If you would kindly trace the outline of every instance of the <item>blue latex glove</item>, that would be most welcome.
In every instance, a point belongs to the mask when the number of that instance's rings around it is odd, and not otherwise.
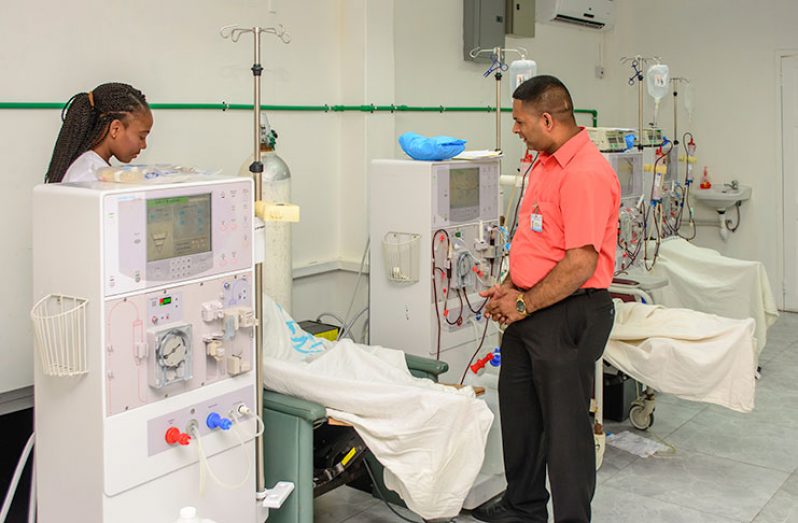
[[[628,150],[634,148],[635,144],[635,136],[632,132],[628,134],[624,135],[625,142],[627,151]]]
[[[416,133],[406,132],[399,137],[399,143],[403,151],[412,158],[418,160],[431,161],[446,160],[461,153],[465,148],[466,141],[446,136],[425,137]]]

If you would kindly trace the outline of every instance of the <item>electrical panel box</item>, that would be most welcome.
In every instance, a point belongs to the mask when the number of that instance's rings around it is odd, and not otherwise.
[[[512,35],[518,37],[528,37],[530,38],[535,36],[535,14],[536,0],[506,0],[506,14],[505,18],[506,22],[505,30],[506,34]]]
[[[464,0],[463,9],[463,53],[465,61],[484,62],[488,63],[492,60],[486,55],[480,55],[475,58],[470,55],[471,51],[475,49],[490,49],[505,46],[505,0]]]

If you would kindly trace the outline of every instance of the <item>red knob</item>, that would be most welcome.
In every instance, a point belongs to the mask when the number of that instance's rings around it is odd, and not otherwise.
[[[165,434],[165,440],[169,445],[173,445],[179,443],[181,434],[181,431],[175,427],[170,427]]]
[[[191,436],[185,433],[182,433],[178,428],[174,427],[170,427],[165,434],[165,440],[169,445],[173,445],[178,444],[184,446],[190,445]]]

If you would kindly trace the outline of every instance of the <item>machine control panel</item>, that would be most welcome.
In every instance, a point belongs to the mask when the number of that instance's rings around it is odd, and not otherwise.
[[[199,402],[149,420],[147,424],[147,451],[150,456],[175,448],[189,445],[196,432],[203,436],[219,430],[235,430],[234,425],[238,423],[249,422],[254,416],[240,414],[239,407],[244,406],[249,411],[255,408],[252,402],[252,388],[246,387],[228,393]],[[238,442],[234,436],[230,440]],[[249,426],[247,432],[252,432]]]
[[[176,286],[124,298],[112,298],[107,302],[105,322],[107,329],[105,368],[105,382],[108,416],[132,410],[142,406],[202,388],[210,384],[250,372],[254,365],[254,343],[253,276],[250,270],[234,274]]]
[[[148,191],[115,193],[106,196],[103,205],[103,224],[105,269],[104,286],[106,297],[145,289],[173,282],[243,269],[252,263],[253,234],[251,181],[243,180],[233,183],[196,185],[189,188],[168,188]]]
[[[182,292],[175,292],[168,295],[157,295],[152,297],[147,304],[147,318],[149,318],[150,324],[152,326],[178,321],[182,319]]]

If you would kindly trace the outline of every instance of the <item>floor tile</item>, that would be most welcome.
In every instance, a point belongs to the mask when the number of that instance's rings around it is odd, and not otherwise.
[[[342,486],[315,499],[314,504],[314,519],[315,523],[337,523],[362,512],[379,503],[379,501],[369,494],[353,488]]]
[[[597,472],[597,484],[602,484],[611,478],[620,471],[627,467],[639,457],[632,454],[608,445],[606,445],[603,461],[601,466]]]
[[[779,489],[789,475],[788,473],[745,464],[700,453],[682,450],[674,455],[662,458],[653,457],[637,460],[602,485],[614,488],[624,493],[647,497],[737,521],[751,521]]]
[[[368,510],[359,513],[343,520],[347,523],[395,523],[403,521],[393,513],[382,501],[378,501],[375,505],[371,506]],[[404,517],[420,523],[424,520],[405,508],[392,505],[395,510]]]
[[[774,385],[782,389],[792,391],[798,392],[798,342],[786,348],[780,353],[774,356],[771,360],[761,363],[762,368],[761,373],[760,382]]]
[[[730,411],[722,412],[713,409],[701,413],[668,437],[670,442],[678,449],[697,451],[720,457],[791,473],[798,468],[798,437],[784,437],[789,430],[782,425],[774,423],[761,423],[756,418]]]
[[[656,397],[656,407],[654,413],[654,423],[648,431],[640,431],[634,429],[628,419],[623,422],[616,422],[608,421],[605,427],[608,432],[619,432],[623,430],[632,431],[644,436],[648,434],[655,434],[661,437],[665,437],[672,433],[708,407],[708,404],[681,399],[671,395],[658,393]]]
[[[756,523],[798,523],[798,472],[792,475],[766,505],[753,521]]]
[[[637,495],[604,485],[598,488],[592,504],[593,515],[592,519],[593,523],[638,523],[642,522],[661,523],[728,523],[736,520],[722,517]]]

